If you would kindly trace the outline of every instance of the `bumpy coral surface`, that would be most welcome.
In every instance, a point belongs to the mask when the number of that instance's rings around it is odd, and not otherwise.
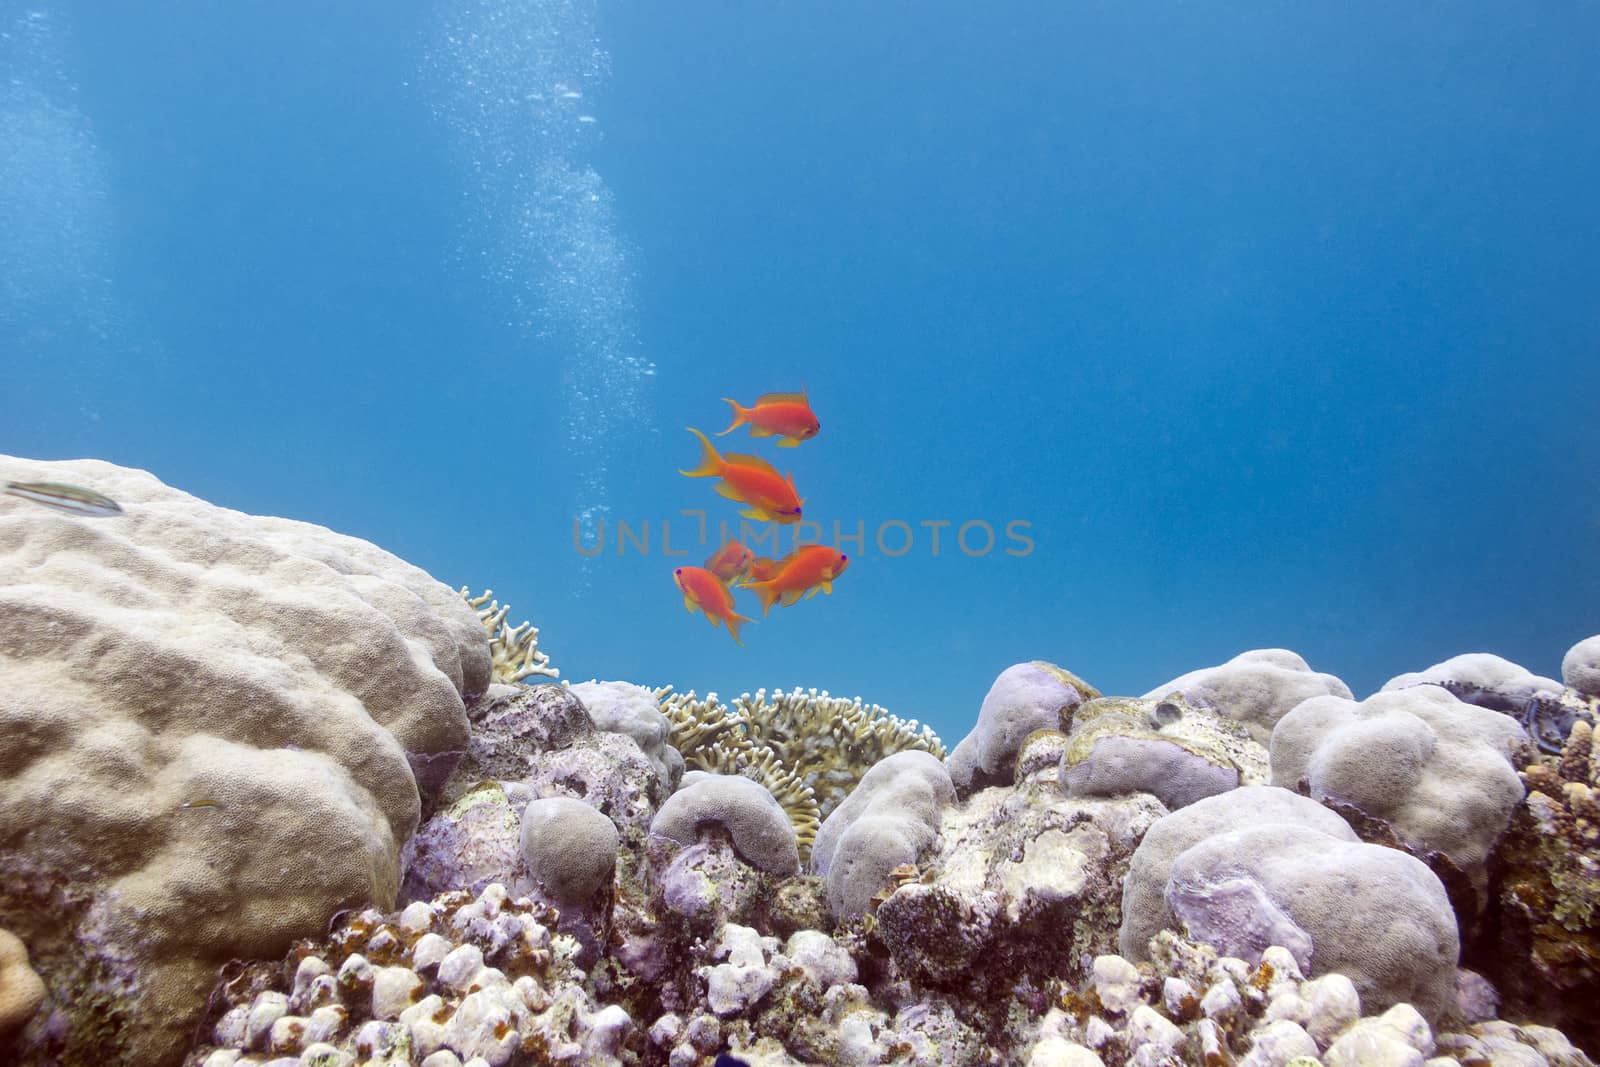
[[[1190,672],[1143,694],[1148,699],[1156,699],[1179,691],[1194,704],[1215,708],[1217,713],[1244,724],[1259,743],[1268,745],[1275,723],[1302,701],[1317,696],[1330,695],[1352,698],[1348,685],[1333,675],[1314,672],[1300,655],[1285,649],[1262,649],[1243,652],[1223,664]]]
[[[1028,736],[1040,730],[1068,731],[1077,706],[1101,695],[1097,690],[1063,668],[1041,660],[1010,666],[997,677],[982,702],[974,728],[952,749],[947,762],[954,785],[962,794],[989,784],[1011,781],[1018,751]]]
[[[1469,920],[1481,908],[1487,880],[1486,865],[1490,850],[1501,835],[1524,792],[1512,762],[1527,744],[1524,730],[1507,716],[1460,701],[1440,685],[1417,685],[1379,693],[1359,703],[1330,696],[1305,701],[1279,722],[1272,739],[1271,756],[1274,783],[1287,788],[1304,788],[1312,798],[1354,815],[1355,828],[1370,840],[1377,831],[1384,839],[1391,835],[1424,858],[1437,854],[1471,883],[1473,891],[1457,890],[1457,903]]]
[[[95,521],[56,513],[10,497],[0,498],[0,803],[0,924],[22,936],[50,993],[22,1038],[30,1053],[101,1064],[166,1062],[181,1048],[217,965],[229,957],[279,954],[294,938],[320,931],[338,908],[395,901],[401,846],[417,825],[423,794],[441,781],[469,737],[463,697],[488,686],[488,646],[477,617],[451,589],[370,544],[301,522],[254,517],[206,504],[143,473],[95,461],[47,463],[0,458],[0,480],[61,481],[91,488],[121,502],[123,514]]]

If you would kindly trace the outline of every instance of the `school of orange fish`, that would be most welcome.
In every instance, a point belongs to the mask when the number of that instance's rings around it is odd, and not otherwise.
[[[755,556],[750,548],[735,539],[723,543],[701,567],[675,568],[674,581],[683,594],[686,610],[703,612],[713,627],[724,624],[736,643],[742,645],[740,626],[753,620],[734,611],[734,589],[752,590],[762,605],[764,618],[775,603],[787,607],[821,592],[832,593],[832,582],[847,568],[848,557],[836,549],[820,544],[802,545],[779,560]],[[718,494],[744,506],[738,513],[749,519],[786,525],[801,521],[803,503],[789,474],[780,474],[768,461],[752,454],[719,453],[703,432],[689,428],[703,446],[699,466],[679,472],[691,478],[710,477],[719,479],[714,488]],[[725,398],[733,410],[733,423],[717,437],[747,425],[753,438],[776,438],[777,447],[794,447],[818,434],[821,426],[804,393],[767,393],[747,407]]]

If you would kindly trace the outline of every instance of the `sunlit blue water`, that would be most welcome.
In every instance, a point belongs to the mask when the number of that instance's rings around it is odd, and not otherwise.
[[[382,5],[9,3],[0,1],[0,452],[50,458],[91,455],[142,468],[217,504],[309,520],[373,540],[452,584],[491,588],[537,625],[562,672],[722,692],[799,684],[874,700],[959,738],[994,674],[1017,659],[1051,658],[1108,691],[1135,692],[1250,647],[1289,646],[1361,691],[1460,651],[1494,650],[1546,675],[1600,616],[1600,8],[1593,4],[633,4],[511,0]],[[837,590],[747,628],[744,648],[684,611],[669,572],[709,553],[685,508],[732,520],[733,506],[674,471],[697,457],[686,427],[723,428],[722,402],[805,383],[824,426],[818,439],[788,451],[725,437],[790,469],[824,535],[865,533]],[[587,561],[573,547],[574,520],[608,528],[605,553]],[[650,527],[650,551],[617,555],[617,522]],[[1006,555],[1009,522],[1023,522],[1031,553]]]

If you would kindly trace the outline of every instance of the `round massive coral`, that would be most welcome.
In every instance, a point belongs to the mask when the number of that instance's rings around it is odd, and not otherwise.
[[[0,480],[68,482],[111,496],[125,510],[107,519],[61,514],[12,497],[0,498],[0,757],[0,922],[25,940],[51,997],[38,1015],[52,1021],[24,1037],[70,1062],[163,1064],[181,1048],[218,964],[231,958],[280,954],[294,938],[321,933],[335,911],[366,903],[394,904],[401,846],[418,822],[422,793],[442,779],[469,736],[463,698],[488,686],[489,660],[484,630],[471,608],[446,586],[370,544],[301,522],[251,516],[207,504],[140,472],[97,461],[46,463],[0,457]]]

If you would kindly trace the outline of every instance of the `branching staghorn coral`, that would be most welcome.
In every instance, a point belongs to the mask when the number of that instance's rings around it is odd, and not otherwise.
[[[716,772],[745,774],[766,786],[791,815],[804,853],[808,852],[818,825],[850,792],[866,771],[885,756],[908,749],[924,750],[942,759],[946,751],[930,727],[894,716],[878,705],[833,696],[817,689],[746,693],[725,706],[713,692],[700,699],[695,693],[673,694],[670,686],[655,691],[660,707],[671,723],[671,743],[682,754],[688,766]]]
[[[490,640],[492,661],[491,676],[493,681],[502,684],[519,684],[529,677],[542,676],[559,679],[559,670],[549,665],[549,657],[538,648],[539,630],[526,621],[516,626],[505,625],[510,609],[509,604],[503,606],[492,599],[492,588],[477,597],[469,596],[469,587],[463,586],[458,592],[477,613]]]

